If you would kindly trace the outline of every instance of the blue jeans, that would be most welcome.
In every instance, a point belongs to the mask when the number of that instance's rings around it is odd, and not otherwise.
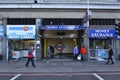
[[[81,61],[85,61],[84,60],[85,55],[83,54],[81,54]]]
[[[50,59],[50,57],[46,57],[46,61],[49,61]]]

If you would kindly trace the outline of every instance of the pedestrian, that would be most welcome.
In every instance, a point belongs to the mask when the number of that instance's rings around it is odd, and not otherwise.
[[[111,46],[111,44],[108,49],[108,62],[107,60],[106,64],[110,64],[109,63],[111,59],[111,64],[114,64],[113,58],[112,58],[114,54],[113,50]]]
[[[74,48],[73,53],[74,51],[73,57],[74,55],[74,60],[77,61],[78,52],[78,48],[77,44]]]
[[[51,54],[51,58],[54,58],[54,48],[51,44],[50,46]]]
[[[85,47],[84,48],[84,44],[80,49],[81,59],[81,61],[84,61],[85,60],[85,56],[87,53],[87,51]]]
[[[14,59],[12,58],[13,56],[13,49],[9,47],[8,52],[8,62],[10,65],[10,61]]]
[[[27,62],[25,66],[27,67],[30,61],[31,61],[33,67],[36,67],[33,60],[34,59],[33,50],[34,52],[34,47],[32,45],[28,52],[28,58]]]
[[[50,46],[48,46],[46,52],[46,62],[50,62],[49,61],[51,57],[51,53]]]

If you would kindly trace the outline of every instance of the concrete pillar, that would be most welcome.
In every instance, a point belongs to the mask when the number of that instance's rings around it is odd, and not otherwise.
[[[4,38],[0,39],[0,54],[2,57],[2,59],[6,59],[6,52],[7,54],[6,45],[6,37],[4,36],[6,32],[6,24],[7,20],[2,17],[0,17],[0,26],[3,26],[3,37]]]
[[[41,48],[42,50],[41,43],[41,36],[39,32],[40,30],[39,29],[41,28],[39,28],[41,25],[42,19],[36,19],[36,34],[37,38],[36,39],[36,44],[35,42],[36,46],[36,60],[40,61],[41,59],[42,61],[42,55]]]
[[[114,41],[116,42],[115,51],[116,58],[120,60],[120,44],[119,46],[120,42],[119,40]]]
[[[2,48],[3,46],[2,51],[3,55],[3,59],[6,60],[7,56],[7,45],[6,32],[7,20],[7,18],[3,18],[3,23],[2,23],[4,31],[4,34],[2,44]]]

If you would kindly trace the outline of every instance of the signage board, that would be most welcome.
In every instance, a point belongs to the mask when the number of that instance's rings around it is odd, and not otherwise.
[[[40,29],[51,30],[75,30],[86,29],[87,27],[86,26],[74,25],[47,25],[45,26],[40,26]]]
[[[99,28],[100,29],[95,29],[91,28],[93,29],[89,29],[88,36],[92,38],[111,38],[116,36],[115,31],[115,29],[113,28],[109,29],[105,29]]]
[[[106,54],[107,51],[103,49],[104,50],[100,49],[102,50],[98,50],[98,57],[102,58],[106,58],[107,56],[106,57],[107,52]]]
[[[35,39],[35,25],[7,25],[7,39]]]

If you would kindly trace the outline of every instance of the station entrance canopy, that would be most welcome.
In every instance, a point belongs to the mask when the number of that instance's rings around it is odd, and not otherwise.
[[[39,26],[40,29],[47,30],[77,30],[86,29],[88,27],[86,26],[74,25],[47,25],[45,26]]]

